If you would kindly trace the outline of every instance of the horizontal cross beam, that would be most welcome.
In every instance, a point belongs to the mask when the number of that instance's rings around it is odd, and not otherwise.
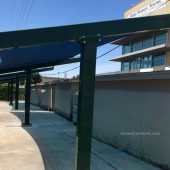
[[[34,29],[17,31],[5,32],[1,32],[0,35],[0,48],[4,48],[28,46],[44,44],[66,41],[74,41],[84,36],[87,37],[102,36],[123,35],[137,32],[161,29],[170,28],[170,14],[166,14],[168,15],[152,16],[137,18],[125,19],[110,21],[91,23],[74,25],[66,26],[53,27],[47,28]]]
[[[8,76],[10,77],[0,78],[0,82],[1,84],[4,83],[9,82],[7,81],[13,80],[14,83],[16,80],[16,76]],[[19,76],[19,80],[25,80],[25,77],[27,76],[23,75],[21,76]]]
[[[12,72],[8,73],[0,74],[0,78],[14,77],[18,76],[22,76],[26,74],[26,73],[23,69],[23,71]],[[32,73],[36,73],[40,72],[53,70],[55,68],[52,66],[50,67],[46,67],[34,69],[33,68]]]

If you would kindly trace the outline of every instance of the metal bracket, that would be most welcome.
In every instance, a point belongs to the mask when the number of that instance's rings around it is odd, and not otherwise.
[[[88,40],[89,41],[94,40],[101,41],[102,36],[99,34],[97,36],[89,37],[83,36],[76,40],[78,44],[82,45],[80,44],[86,44]]]

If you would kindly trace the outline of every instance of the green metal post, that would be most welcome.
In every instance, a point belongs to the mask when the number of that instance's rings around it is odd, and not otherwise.
[[[90,170],[91,154],[91,146],[92,134],[93,110],[94,96],[95,78],[96,60],[97,42],[99,38],[95,37],[96,38],[91,38],[83,39],[79,41],[81,48],[80,72],[79,96],[78,103],[78,114],[77,135],[77,144],[76,163],[76,170]]]
[[[24,126],[28,126],[31,125],[30,120],[30,100],[31,86],[31,69],[27,69],[26,72],[26,79],[25,94],[25,122],[23,124]]]
[[[15,110],[18,110],[18,106],[19,94],[19,78],[17,76],[16,80],[16,84],[15,97]]]
[[[10,82],[8,80],[8,101],[10,101]]]
[[[13,80],[11,80],[10,83],[11,84],[10,87],[10,104],[12,107],[13,103]]]

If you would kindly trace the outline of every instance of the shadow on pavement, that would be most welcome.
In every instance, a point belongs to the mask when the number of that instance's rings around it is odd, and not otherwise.
[[[34,106],[31,106],[30,122],[32,123],[32,126],[28,127],[22,127],[30,134],[37,144],[39,148],[44,162],[45,170],[74,170],[75,154],[75,128],[72,124],[72,123],[67,121],[63,118],[59,116],[55,113],[42,110],[38,107]],[[24,118],[24,103],[20,103],[19,105],[19,109],[18,111],[14,111],[14,110],[10,113],[12,113],[16,116],[23,122]]]

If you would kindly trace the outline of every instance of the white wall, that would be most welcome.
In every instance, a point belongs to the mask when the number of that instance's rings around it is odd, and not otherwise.
[[[135,80],[131,81],[127,81],[97,82],[95,92],[94,110],[93,131],[93,135],[99,139],[105,142],[115,146],[156,163],[170,166],[170,104],[170,80]],[[68,118],[72,115],[72,92],[70,83],[56,83],[55,88],[53,95],[55,95],[55,102],[53,102],[53,108],[58,112]],[[139,132],[150,133],[157,132],[161,135],[121,135],[121,132]],[[50,105],[49,92],[47,89],[47,93],[40,97],[43,105]],[[36,102],[36,97],[33,99],[36,94],[35,92],[32,92],[32,100]]]
[[[71,84],[69,83],[58,83],[57,85],[56,83],[55,90],[55,104],[54,109],[55,107],[56,111],[62,114],[68,118],[72,117],[71,116],[72,110],[72,97]]]
[[[41,100],[41,106],[43,106],[47,108],[51,108],[52,99],[51,101],[52,97],[52,89],[50,85],[45,85],[47,86],[42,86],[41,89],[41,97],[40,102]]]
[[[136,155],[160,164],[170,165],[170,109],[170,80],[148,80],[146,81],[118,81],[111,83],[105,83],[97,84],[96,89],[95,95],[94,114],[93,135],[105,142],[116,146],[124,150],[126,150]],[[120,132],[157,132],[161,134],[156,136],[150,135],[136,135],[122,136]]]
[[[31,90],[31,103],[34,104],[38,105],[39,103],[39,96],[38,87],[32,87]]]

